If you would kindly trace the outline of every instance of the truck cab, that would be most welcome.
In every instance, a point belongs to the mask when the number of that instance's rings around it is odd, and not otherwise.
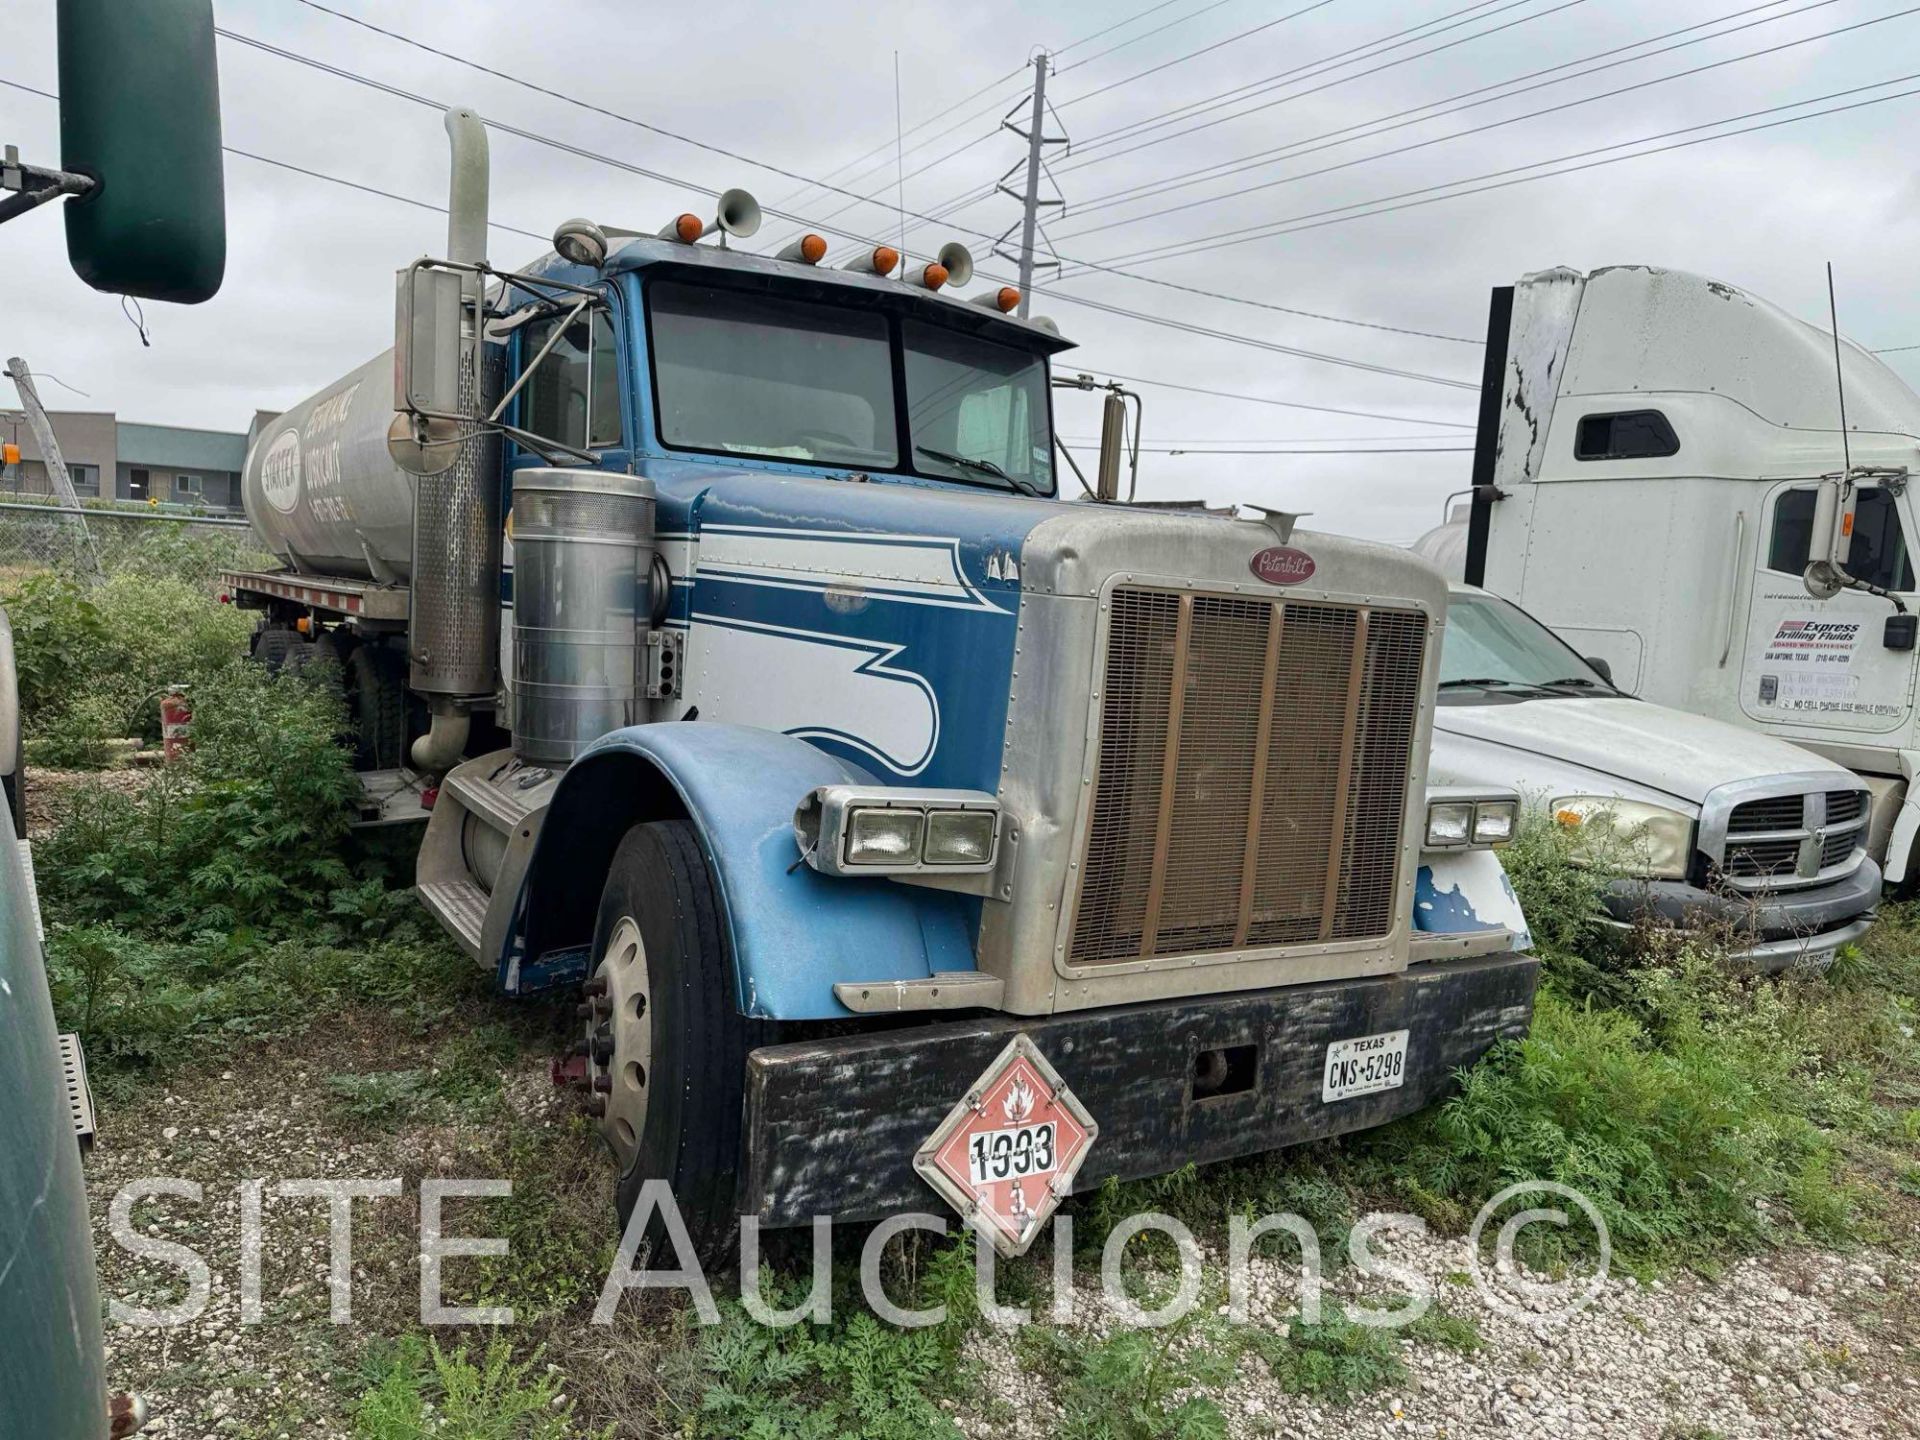
[[[1491,848],[1512,835],[1517,797],[1495,784],[1427,795],[1426,767],[1446,584],[1405,551],[1294,530],[1293,516],[1138,509],[1063,490],[1052,423],[1057,329],[1019,316],[1010,287],[960,299],[971,258],[957,245],[921,262],[869,245],[830,265],[822,236],[748,254],[759,210],[741,191],[652,235],[567,220],[550,255],[517,272],[484,261],[484,131],[456,111],[449,255],[400,272],[396,348],[261,429],[247,467],[247,504],[284,571],[229,578],[273,634],[290,626],[348,658],[398,639],[416,724],[409,755],[434,797],[417,867],[420,898],[511,996],[566,990],[580,999],[581,1039],[555,1075],[579,1086],[616,1159],[623,1221],[664,1180],[698,1251],[723,1248],[743,1216],[770,1226],[893,1214],[938,1192],[1012,1254],[1071,1190],[1381,1123],[1441,1095],[1461,1067],[1528,1024],[1536,969],[1521,913]],[[969,1130],[1007,1085],[993,1135]]]
[[[1920,397],[1870,352],[1731,284],[1653,266],[1620,266],[1584,274],[1564,268],[1537,273],[1496,294],[1488,341],[1493,350],[1459,575],[1523,606],[1582,653],[1604,659],[1621,688],[1650,701],[1768,733],[1855,771],[1873,795],[1868,847],[1894,885],[1915,880],[1920,813],[1913,790],[1920,759],[1915,700],[1913,537],[1920,533],[1909,483],[1920,457]],[[1821,831],[1832,823],[1809,795],[1800,825]],[[1810,589],[1808,568],[1826,565],[1835,582]],[[1822,511],[1822,490],[1846,493],[1838,509]]]

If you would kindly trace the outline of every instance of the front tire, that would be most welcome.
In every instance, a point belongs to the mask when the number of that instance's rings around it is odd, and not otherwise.
[[[590,992],[595,1012],[589,1024],[589,1075],[605,1107],[599,1126],[620,1167],[615,1201],[623,1233],[645,1182],[666,1180],[702,1264],[725,1259],[736,1239],[747,1054],[769,1038],[771,1026],[739,1014],[732,961],[712,875],[692,825],[683,819],[633,826],[615,852],[600,902],[593,943],[597,966]],[[663,1228],[656,1219],[649,1233],[656,1253]]]

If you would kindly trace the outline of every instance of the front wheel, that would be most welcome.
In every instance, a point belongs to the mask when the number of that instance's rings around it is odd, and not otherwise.
[[[735,1241],[747,1053],[769,1037],[769,1025],[742,1017],[715,884],[693,827],[685,819],[639,824],[628,831],[615,853],[599,903],[593,946],[597,966],[589,983],[588,1071],[600,1109],[599,1126],[621,1169],[615,1198],[623,1233],[645,1181],[666,1180],[702,1263],[723,1259]],[[657,1242],[662,1228],[656,1222],[648,1238]]]

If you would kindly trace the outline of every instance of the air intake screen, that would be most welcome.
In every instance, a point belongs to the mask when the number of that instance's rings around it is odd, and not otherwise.
[[[1384,935],[1392,926],[1399,854],[1426,636],[1426,618],[1417,612],[1248,599],[1129,587],[1115,590],[1101,694],[1100,752],[1070,958],[1078,966]]]

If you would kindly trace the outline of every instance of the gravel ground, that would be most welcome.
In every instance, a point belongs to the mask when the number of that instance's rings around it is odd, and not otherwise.
[[[130,768],[95,771],[72,771],[35,767],[29,767],[26,800],[26,814],[28,839],[39,839],[55,829],[64,815],[70,797],[75,790],[94,782],[124,794],[137,794],[148,786],[157,772],[153,767]]]
[[[351,1436],[350,1403],[365,1385],[354,1372],[356,1343],[367,1334],[399,1334],[417,1314],[417,1190],[424,1173],[475,1174],[474,1149],[499,1135],[450,1123],[363,1134],[343,1126],[325,1085],[329,1074],[427,1064],[429,1045],[363,1016],[247,1059],[245,1068],[190,1078],[128,1107],[107,1106],[89,1171],[105,1294],[132,1302],[164,1302],[182,1293],[176,1270],[131,1256],[106,1236],[112,1195],[132,1176],[175,1175],[204,1185],[205,1201],[161,1200],[165,1236],[200,1249],[213,1267],[212,1302],[198,1323],[175,1329],[108,1328],[110,1381],[153,1400],[153,1434],[173,1440],[315,1440]],[[1409,1383],[1341,1407],[1287,1395],[1258,1357],[1243,1356],[1235,1381],[1214,1393],[1235,1436],[1618,1437],[1695,1440],[1710,1436],[1909,1437],[1920,1423],[1920,1265],[1881,1251],[1783,1253],[1745,1260],[1711,1281],[1685,1274],[1644,1286],[1616,1275],[1584,1315],[1543,1325],[1497,1313],[1461,1281],[1468,1255],[1460,1240],[1394,1235],[1376,1241],[1376,1255],[1424,1276],[1445,1312],[1475,1322],[1486,1345],[1471,1355],[1428,1342],[1401,1341]],[[352,1327],[328,1323],[326,1207],[319,1201],[267,1201],[263,1325],[239,1324],[237,1183],[246,1177],[405,1177],[405,1197],[356,1202]],[[1008,1337],[982,1332],[969,1344],[995,1403],[955,1417],[975,1440],[1050,1437],[1060,1418],[1044,1379],[1024,1370]],[[549,1358],[577,1368],[574,1393],[619,1391],[604,1356],[614,1354],[633,1394],[649,1393],[658,1359],[658,1309],[549,1350]],[[507,1074],[507,1110],[518,1127],[564,1135],[573,1104],[555,1093],[531,1056]],[[1258,1323],[1281,1329],[1298,1305],[1297,1265],[1262,1257],[1253,1263],[1252,1307]],[[609,1211],[592,1139],[576,1138],[589,1174],[578,1203]],[[1386,1290],[1357,1291],[1351,1270],[1329,1282],[1328,1294],[1390,1304]],[[1103,1323],[1096,1277],[1081,1297],[1076,1325],[1097,1330]],[[462,1299],[456,1260],[447,1266],[449,1300]]]
[[[1920,1428],[1920,1266],[1879,1253],[1794,1252],[1743,1261],[1711,1282],[1689,1275],[1642,1285],[1630,1277],[1614,1276],[1587,1310],[1567,1320],[1526,1322],[1490,1307],[1463,1278],[1469,1258],[1464,1240],[1396,1237],[1375,1244],[1376,1255],[1421,1275],[1446,1313],[1475,1322],[1485,1347],[1469,1356],[1437,1343],[1402,1340],[1409,1384],[1338,1407],[1285,1393],[1260,1359],[1243,1358],[1234,1384],[1214,1393],[1234,1437],[1587,1437],[1704,1440],[1708,1437],[1909,1437]],[[1003,1380],[1018,1423],[1010,1432],[998,1418],[960,1417],[976,1440],[1040,1440],[1053,1434],[1059,1415],[1042,1381],[1021,1372],[1014,1348],[1001,1336],[986,1335],[972,1345],[986,1373]],[[1256,1257],[1250,1269],[1254,1318],[1281,1331],[1298,1309],[1298,1268]],[[1397,1297],[1335,1278],[1326,1294],[1389,1307]],[[1079,1310],[1096,1329],[1102,1301],[1096,1287],[1084,1289]]]

